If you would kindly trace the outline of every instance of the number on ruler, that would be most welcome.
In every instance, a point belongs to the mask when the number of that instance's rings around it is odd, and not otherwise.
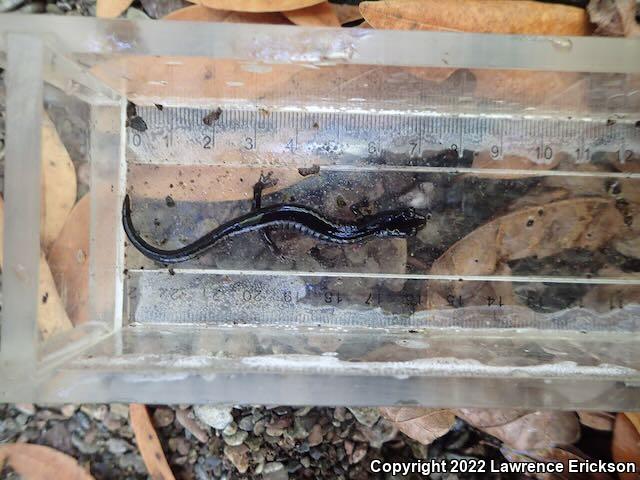
[[[411,150],[410,155],[411,156],[413,157],[418,155],[418,143],[417,141],[413,141],[408,144],[411,146]]]
[[[624,150],[620,150],[620,163],[624,163],[630,161],[632,161],[631,160],[633,156],[633,151],[628,149]]]
[[[287,143],[285,147],[285,149],[289,151],[290,153],[294,153],[295,151],[295,147],[294,140],[292,137]]]
[[[585,148],[583,149],[580,148],[576,149],[576,158],[577,162],[581,163],[585,163],[589,162],[590,158],[590,150],[589,148]]]
[[[551,147],[552,146],[547,145],[542,147],[538,146],[536,149],[537,155],[537,159],[541,159],[543,158],[546,160],[550,160],[553,156],[553,151]]]
[[[341,296],[339,292],[326,291],[324,294],[324,301],[329,304],[334,303],[338,304],[342,302],[342,300]]]
[[[141,144],[141,137],[138,133],[134,133],[132,137],[132,142],[135,147],[139,147]]]
[[[378,150],[377,147],[376,143],[372,141],[368,143],[368,153],[371,155],[376,155]]]
[[[254,149],[255,145],[254,140],[252,137],[246,137],[244,140],[243,145],[244,149],[249,150],[250,150]]]
[[[500,156],[500,149],[498,145],[493,145],[490,150],[491,153],[491,157],[494,159],[498,159]]]
[[[206,149],[211,149],[212,147],[212,137],[208,135],[205,135],[203,139],[203,148]]]

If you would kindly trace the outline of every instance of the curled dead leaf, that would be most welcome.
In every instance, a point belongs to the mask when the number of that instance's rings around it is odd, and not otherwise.
[[[353,22],[363,19],[362,15],[358,6],[356,5],[330,3],[330,5],[338,19],[339,23],[342,25]]]
[[[527,0],[383,0],[360,2],[360,9],[363,16],[374,28],[385,29],[458,31],[489,33],[547,35],[586,35],[590,33],[588,17],[584,9],[556,4],[545,4]]]
[[[612,431],[616,416],[608,412],[593,411],[578,411],[577,413],[581,424],[597,430],[608,431]]]
[[[96,16],[102,18],[113,18],[117,17],[123,13],[133,2],[133,0],[97,0]]]
[[[192,5],[174,11],[164,17],[165,20],[194,21],[229,23],[255,23],[278,24],[287,24],[291,23],[279,12],[267,12],[255,13],[213,9],[200,5]]]
[[[629,421],[633,424],[639,434],[640,432],[640,413],[634,412],[625,412],[625,415]]]
[[[423,444],[428,445],[436,439],[446,434],[451,428],[455,421],[455,415],[450,409],[433,409],[417,407],[384,407],[380,409],[381,414],[388,419],[402,432],[411,438]]]
[[[634,462],[636,465],[636,471],[640,471],[640,433],[625,413],[618,413],[614,425],[612,445],[612,457],[615,462]],[[637,480],[637,474],[633,473],[619,473],[620,480]]]
[[[551,448],[557,445],[567,445],[576,442],[580,435],[580,428],[577,416],[574,412],[551,411],[538,411],[525,413],[515,410],[507,410],[502,412],[488,412],[483,409],[460,409],[455,411],[456,415],[474,426],[499,439],[508,446],[517,450],[527,450]]]
[[[92,480],[94,477],[81,467],[74,458],[47,446],[22,443],[0,445],[0,470],[3,465],[9,465],[23,480],[49,480],[55,478],[70,480]]]
[[[80,199],[71,212],[60,234],[51,247],[48,256],[48,261],[60,296],[63,300],[68,315],[73,325],[85,323],[88,319],[89,250],[90,196],[86,195]]]
[[[37,321],[40,335],[44,341],[54,335],[63,332],[72,328],[72,324],[67,315],[62,301],[59,295],[47,261],[41,252],[39,261],[38,290],[38,295],[39,299],[38,308],[38,317]],[[0,196],[0,269],[3,264],[4,219],[4,201]]]
[[[155,165],[139,164],[131,164],[129,172],[129,184],[134,186],[136,195],[147,198],[165,198],[169,192],[174,201],[192,201],[211,202],[237,200],[251,200],[253,195],[253,186],[260,179],[261,171],[254,168],[237,167],[231,168],[220,166],[186,166],[168,165],[156,170]],[[271,172],[271,178],[278,182],[274,186],[264,190],[265,195],[288,187],[304,179],[299,173],[297,168],[269,168],[261,173]],[[176,182],[176,178],[184,180]]]
[[[431,274],[480,275],[498,274],[504,270],[508,261],[530,257],[536,255],[538,259],[550,256],[570,248],[581,248],[593,251],[602,246],[626,229],[622,215],[612,200],[597,198],[577,198],[531,207],[502,216],[478,228],[457,242],[434,262],[431,269]],[[426,297],[426,308],[437,308],[448,295],[461,296],[470,287],[463,282],[455,282],[455,285],[427,287]]]
[[[171,57],[128,56],[107,60],[92,67],[91,72],[102,81],[140,105],[150,105],[149,99],[155,99],[159,102],[169,94],[175,95],[185,102],[192,100],[201,105],[202,98],[223,98],[229,101],[262,98],[295,73],[303,69],[300,65],[263,66],[256,71],[253,65],[232,60],[197,57]],[[230,21],[235,17],[230,16],[226,19]]]
[[[640,286],[636,285],[595,285],[587,291],[581,302],[582,306],[587,309],[597,312],[605,313],[610,311],[615,308],[621,308],[625,305],[640,303]],[[620,277],[624,277],[628,278],[633,277],[639,278],[638,274],[634,274],[626,272],[614,267],[606,267],[598,271],[598,276],[611,278]]]
[[[188,0],[194,3],[208,7],[217,9],[248,12],[281,12],[304,8],[321,2],[324,0],[280,0],[276,1],[272,0]]]
[[[301,9],[286,11],[282,13],[294,24],[304,26],[318,26],[339,27],[341,24],[332,6],[326,1]]]
[[[164,454],[158,437],[150,417],[146,406],[142,404],[130,404],[129,411],[131,427],[134,432],[137,444],[150,477],[154,480],[176,480],[171,470]]]
[[[75,168],[65,147],[60,139],[53,123],[45,111],[43,115],[42,138],[42,179],[41,186],[42,190],[41,211],[41,245],[46,252],[52,242],[57,238],[76,200],[77,190],[77,184]]]

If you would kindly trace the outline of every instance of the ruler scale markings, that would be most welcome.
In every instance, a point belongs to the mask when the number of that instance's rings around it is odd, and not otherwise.
[[[605,126],[606,118],[594,119],[582,119],[538,117],[514,118],[502,116],[431,114],[417,113],[413,114],[391,113],[282,110],[270,112],[266,115],[250,109],[229,108],[224,110],[219,119],[211,125],[205,125],[201,120],[213,108],[165,107],[162,112],[154,106],[137,107],[148,126],[147,132],[127,130],[128,160],[140,163],[215,163],[225,151],[242,148],[244,139],[249,136],[254,150],[258,148],[257,139],[258,129],[271,137],[260,145],[260,152],[283,153],[288,138],[295,137],[290,148],[313,155],[311,144],[327,148],[327,152],[338,163],[349,154],[353,162],[353,156],[366,158],[370,146],[372,151],[368,156],[379,156],[383,148],[406,154],[408,158],[420,156],[423,151],[436,151],[456,145],[460,156],[465,148],[472,150],[490,150],[498,146],[498,158],[506,154],[532,155],[533,160],[548,161],[552,151],[565,151],[570,154],[575,164],[590,162],[595,152],[617,153],[620,161],[628,162],[640,144],[640,132],[629,119],[618,119],[617,125]],[[207,152],[203,146],[205,134],[212,136],[214,152]]]

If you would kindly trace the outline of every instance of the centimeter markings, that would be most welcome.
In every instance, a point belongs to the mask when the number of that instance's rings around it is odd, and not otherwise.
[[[580,329],[605,328],[601,315],[587,308],[578,300],[571,308],[582,308],[581,312],[562,317],[562,311],[554,311],[555,299],[525,291],[516,305],[497,293],[487,292],[486,296],[451,293],[442,298],[448,307],[429,308],[423,283],[405,292],[388,291],[383,285],[362,285],[357,288],[340,283],[319,284],[307,278],[301,283],[302,277],[318,277],[359,278],[361,274],[309,272],[288,272],[182,269],[171,274],[164,270],[146,270],[136,269],[129,272],[134,283],[130,285],[136,320],[145,323],[205,323],[213,320],[223,323],[249,317],[256,323],[273,323],[284,322],[297,325],[324,323],[333,325],[406,326],[523,327],[533,327],[549,329]],[[613,315],[611,322],[635,322],[633,311],[622,311],[631,306],[623,291],[611,291],[601,305],[605,315]],[[416,281],[414,276],[379,275],[377,279],[390,278],[405,278]],[[541,277],[517,278],[531,282],[541,282]],[[364,310],[360,307],[383,308],[388,312]],[[601,279],[595,281],[607,284],[615,279]],[[467,307],[481,307],[469,311]],[[537,313],[548,308],[547,313]]]
[[[536,117],[522,118],[457,115],[400,114],[396,113],[277,111],[239,109],[218,111],[198,108],[166,107],[162,110],[152,107],[139,107],[138,112],[148,127],[143,131],[128,129],[128,160],[135,163],[174,164],[247,164],[248,159],[259,165],[266,154],[270,166],[282,161],[283,166],[307,162],[309,158],[326,159],[331,165],[356,165],[379,164],[383,155],[397,155],[394,165],[414,166],[425,152],[436,152],[448,149],[455,150],[461,158],[465,150],[485,152],[490,160],[503,160],[506,155],[522,156],[539,163],[551,163],[559,152],[565,152],[575,164],[592,162],[596,153],[609,153],[621,163],[636,161],[640,150],[640,129],[632,123],[622,121]]]

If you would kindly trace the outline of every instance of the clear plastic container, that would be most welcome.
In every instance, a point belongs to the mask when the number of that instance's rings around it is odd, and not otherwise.
[[[268,26],[5,16],[0,16],[6,119],[0,390],[1,401],[306,404],[404,405],[635,409],[640,400],[640,336],[640,41],[627,39],[533,37]],[[262,205],[292,202],[312,207],[328,217],[346,222],[387,209],[411,207],[430,217],[426,227],[409,239],[379,238],[361,244],[334,246],[294,232],[272,231],[273,247],[257,231],[224,241],[196,259],[169,267],[149,260],[127,242],[120,220],[125,193],[131,196],[134,225],[147,241],[163,248],[176,248],[251,210],[253,187],[260,178],[268,179]],[[79,180],[70,194],[69,161]],[[51,152],[57,144],[67,156]]]

